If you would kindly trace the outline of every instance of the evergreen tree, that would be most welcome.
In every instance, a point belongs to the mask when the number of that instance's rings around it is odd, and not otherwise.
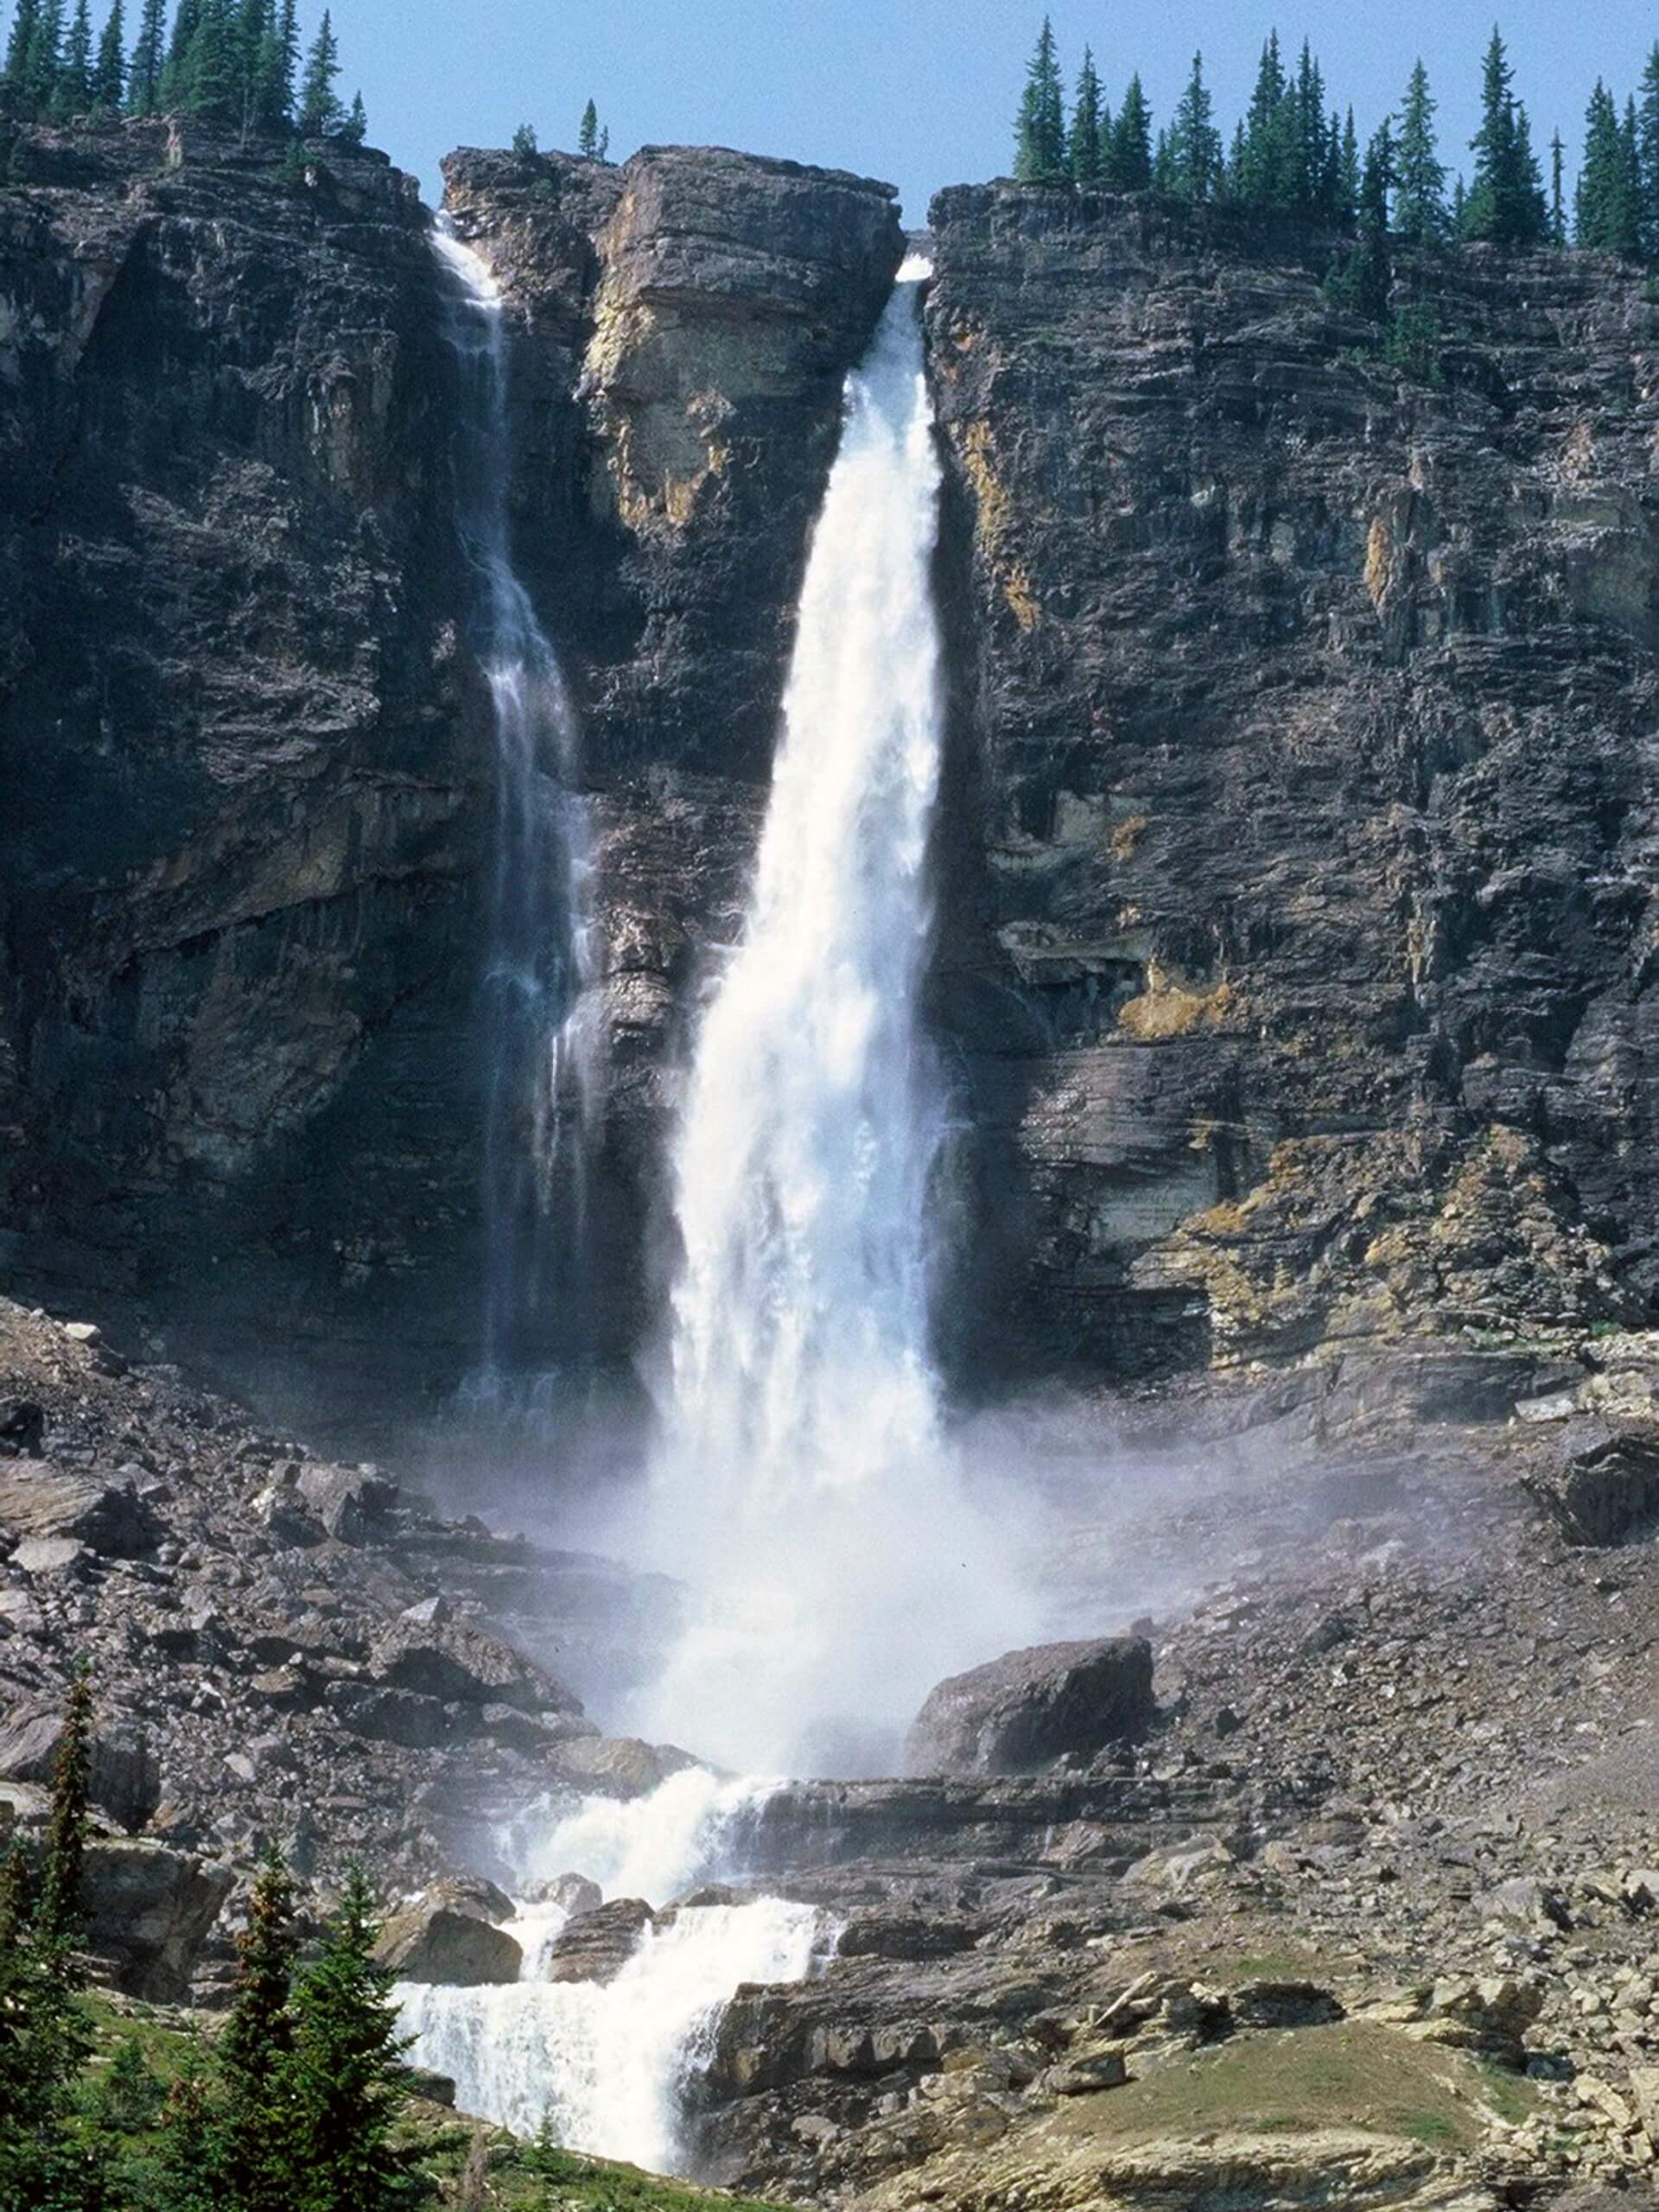
[[[295,2046],[283,2075],[292,2101],[291,2169],[298,2182],[291,2212],[394,2212],[412,2200],[409,2164],[389,2145],[389,2133],[408,2094],[398,2062],[408,2044],[398,2035],[398,2008],[391,1993],[397,1976],[373,1956],[378,1931],[365,1878],[353,1869],[318,1962],[301,1977],[294,1996]]]
[[[1559,128],[1553,135],[1551,144],[1550,243],[1557,248],[1564,247],[1568,243],[1564,194],[1565,147]]]
[[[1178,188],[1171,130],[1167,128],[1160,128],[1151,166],[1151,185],[1158,193],[1173,194]]]
[[[93,48],[89,0],[76,0],[63,48],[53,97],[53,112],[60,121],[84,115],[92,103]]]
[[[511,149],[518,158],[526,161],[535,160],[538,153],[537,134],[533,125],[526,122],[521,124],[515,129],[511,143]]]
[[[1638,215],[1643,250],[1649,257],[1659,257],[1659,46],[1657,42],[1650,52],[1641,82],[1638,109],[1637,148],[1637,181]]]
[[[1217,194],[1223,171],[1223,143],[1213,122],[1213,103],[1203,79],[1202,53],[1195,54],[1188,83],[1172,124],[1165,153],[1174,191],[1198,203],[1213,200]]]
[[[360,89],[354,92],[353,99],[338,134],[342,142],[353,147],[364,144],[367,130],[367,114],[362,93]]]
[[[1413,68],[1403,103],[1397,152],[1398,184],[1394,226],[1398,237],[1414,245],[1435,244],[1446,236],[1449,224],[1446,202],[1446,168],[1439,159],[1434,120],[1437,110],[1423,62],[1419,59]]]
[[[180,85],[180,104],[186,112],[222,127],[237,127],[243,122],[238,27],[231,0],[201,0],[198,24],[185,57]]]
[[[220,2183],[238,2212],[289,2212],[290,2185],[286,2136],[289,2119],[284,2075],[294,2048],[293,2021],[289,2009],[298,1941],[292,1884],[281,1853],[273,1847],[263,1857],[251,1891],[246,1923],[238,1943],[238,1967],[232,2008],[216,2050],[223,2101],[218,2119]]]
[[[1269,210],[1284,208],[1290,204],[1292,149],[1287,139],[1287,85],[1277,31],[1273,31],[1262,50],[1255,86],[1247,113],[1239,164],[1238,196],[1246,206]]]
[[[123,0],[112,0],[100,39],[92,78],[92,104],[99,111],[110,116],[119,113],[125,87],[124,20]]]
[[[1344,119],[1338,164],[1338,194],[1332,215],[1344,227],[1351,227],[1357,222],[1361,176],[1361,166],[1354,112],[1350,105]]]
[[[1021,182],[1051,183],[1063,181],[1066,175],[1066,129],[1060,73],[1051,21],[1046,16],[1027,73],[1027,79],[1016,118],[1015,178]]]
[[[1634,256],[1640,249],[1638,137],[1636,112],[1632,104],[1623,126],[1612,96],[1599,79],[1593,89],[1587,110],[1585,150],[1575,196],[1575,236],[1577,244],[1595,251]]]
[[[83,1669],[73,1678],[66,1704],[62,1732],[54,1759],[44,1875],[36,1923],[43,1941],[72,1947],[82,1929],[81,1891],[92,1768],[93,1694],[90,1675]]]
[[[1300,54],[1296,84],[1288,95],[1290,107],[1284,130],[1289,147],[1290,203],[1297,211],[1311,215],[1319,211],[1325,170],[1325,90],[1322,70],[1306,38]]]
[[[578,153],[582,158],[594,159],[598,156],[599,125],[596,105],[591,96],[587,102],[579,124],[578,138]]]
[[[157,87],[157,104],[163,111],[177,111],[185,103],[188,88],[188,57],[201,19],[201,0],[177,0],[171,33]]]
[[[131,59],[127,82],[128,111],[139,116],[152,114],[158,105],[164,59],[166,0],[143,0],[138,32]]]
[[[308,54],[300,91],[296,128],[301,137],[309,138],[326,137],[338,130],[345,113],[334,89],[340,69],[336,36],[333,31],[330,10],[325,10],[316,37]]]
[[[56,94],[61,66],[65,22],[64,0],[41,0],[35,16],[22,82],[22,107],[26,113],[38,117],[50,113]]]
[[[1101,86],[1090,50],[1086,47],[1077,86],[1071,125],[1068,152],[1070,173],[1076,182],[1084,185],[1097,184],[1104,175],[1110,118],[1106,119],[1103,131]]]
[[[1464,177],[1460,172],[1455,180],[1452,196],[1452,214],[1454,234],[1460,238],[1469,235],[1468,200],[1467,186]]]
[[[162,2112],[156,2171],[157,2212],[230,2212],[219,2180],[220,2135],[207,2067],[200,2050],[193,2050],[168,2093]]]
[[[29,58],[39,16],[39,0],[17,0],[8,38],[3,79],[7,86],[21,93],[25,81]]]
[[[1138,73],[1132,76],[1112,132],[1105,179],[1115,190],[1131,192],[1147,189],[1152,182],[1153,151],[1150,111]]]
[[[1525,111],[1514,99],[1512,75],[1501,32],[1496,27],[1484,60],[1481,127],[1471,144],[1477,159],[1463,217],[1465,235],[1500,245],[1522,247],[1542,242],[1548,234],[1548,213]]]
[[[1382,323],[1389,316],[1392,270],[1389,227],[1389,200],[1396,183],[1395,151],[1389,123],[1386,119],[1367,146],[1359,194],[1357,245],[1327,282],[1326,290],[1334,302],[1373,322]]]

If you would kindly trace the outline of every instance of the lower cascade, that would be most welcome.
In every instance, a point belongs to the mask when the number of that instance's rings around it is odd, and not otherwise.
[[[930,1341],[930,1191],[945,1133],[944,1094],[918,1030],[918,1001],[930,925],[927,859],[944,746],[939,632],[931,586],[940,483],[918,308],[924,262],[905,266],[865,360],[849,379],[843,433],[810,551],[770,799],[744,927],[703,1015],[673,1166],[683,1265],[673,1302],[671,1402],[651,1496],[646,1543],[694,1586],[692,1618],[639,1722],[644,1732],[688,1741],[750,1770],[811,1762],[844,1771],[892,1762],[898,1724],[957,1656],[969,1598],[978,1650],[1008,1605],[1005,1567],[969,1508],[944,1436]]]
[[[561,2145],[673,2173],[688,2163],[683,2125],[686,2088],[712,2054],[723,2010],[741,1982],[786,1983],[804,1980],[834,1931],[817,1909],[771,1896],[742,1902],[683,1904],[644,1929],[633,1954],[609,1983],[545,1980],[548,1944],[567,1919],[556,1906],[528,1904],[511,1927],[525,1954],[518,1981],[480,1988],[401,1984],[397,1993],[414,2062],[454,2080],[461,2108],[529,2135],[546,2123]],[[575,1869],[598,1881],[607,1898],[644,1895],[657,1904],[732,1869],[745,1818],[771,1786],[721,1777],[696,1767],[672,1777],[643,1802],[594,1798],[536,1836],[528,1870],[532,1880]],[[522,1850],[531,1840],[522,1835],[505,1840]]]

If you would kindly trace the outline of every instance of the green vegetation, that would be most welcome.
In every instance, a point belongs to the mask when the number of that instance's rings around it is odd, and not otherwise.
[[[578,152],[584,158],[603,161],[608,159],[609,130],[601,126],[594,100],[590,98],[588,101],[580,121],[578,135]]]
[[[340,70],[336,35],[326,10],[301,73],[301,38],[295,0],[177,0],[168,29],[168,0],[143,0],[131,54],[126,52],[124,0],[112,0],[95,46],[89,0],[77,0],[67,18],[65,0],[15,0],[0,75],[0,118],[61,122],[162,113],[186,115],[238,133],[245,143],[256,137],[322,137],[359,144],[368,123],[359,92],[347,106],[334,90]]]
[[[1383,119],[1370,141],[1372,182],[1380,166],[1387,182],[1367,200],[1353,112],[1331,102],[1320,62],[1305,41],[1293,67],[1274,30],[1264,44],[1249,108],[1227,137],[1217,125],[1199,55],[1170,124],[1155,133],[1138,73],[1129,79],[1116,119],[1092,50],[1085,51],[1068,118],[1060,57],[1050,20],[1044,19],[1015,120],[1014,176],[1021,182],[1125,191],[1154,188],[1195,202],[1216,202],[1358,234],[1370,264],[1351,270],[1342,297],[1351,305],[1364,293],[1373,321],[1389,321],[1378,302],[1380,264],[1391,243],[1432,248],[1461,239],[1521,251],[1568,245],[1565,146],[1559,130],[1552,136],[1548,191],[1501,30],[1495,28],[1483,60],[1481,124],[1471,143],[1471,175],[1452,177],[1437,142],[1437,103],[1423,60],[1413,63],[1397,111]],[[1573,207],[1573,242],[1584,248],[1659,261],[1659,44],[1654,45],[1637,92],[1622,102],[1599,81],[1591,99]]]

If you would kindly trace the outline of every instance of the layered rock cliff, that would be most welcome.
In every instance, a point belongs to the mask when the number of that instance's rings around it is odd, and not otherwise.
[[[1408,372],[1321,294],[1332,243],[1163,205],[995,186],[947,192],[936,205],[930,362],[950,467],[938,575],[950,632],[953,715],[931,1015],[968,1134],[952,1161],[960,1232],[945,1335],[962,1374],[1127,1376],[1427,1338],[1535,1339],[1648,1312],[1659,1276],[1649,1238],[1649,772],[1659,617],[1650,365],[1659,311],[1632,272],[1576,255],[1516,264],[1465,251],[1402,270],[1433,331]],[[227,142],[161,124],[17,137],[0,210],[7,443],[0,693],[0,1091],[7,1269],[18,1288],[128,1305],[246,1381],[311,1362],[326,1395],[450,1389],[474,1351],[480,1274],[478,1025],[492,785],[487,700],[467,636],[472,586],[454,534],[454,373],[423,211],[381,159],[328,151],[299,180]],[[621,1364],[648,1339],[661,1306],[663,1154],[690,1011],[733,918],[763,793],[807,537],[836,438],[842,378],[865,343],[903,245],[886,187],[715,150],[647,149],[623,166],[469,151],[447,164],[450,215],[502,278],[509,313],[515,555],[577,693],[593,814],[607,1084],[599,1126],[589,1342]]]
[[[1376,359],[1376,333],[1333,311],[1320,290],[1334,244],[1215,212],[998,186],[947,191],[934,205],[938,275],[929,307],[934,378],[954,465],[958,775],[940,999],[982,1135],[980,1264],[998,1303],[981,1340],[1015,1370],[1069,1363],[1087,1372],[1589,1321],[1647,1312],[1653,1297],[1652,766],[1659,570],[1653,463],[1659,310],[1635,271],[1578,255],[1514,263],[1468,249],[1401,270],[1431,336],[1411,374]],[[1025,1294],[1010,1322],[1009,1269]]]

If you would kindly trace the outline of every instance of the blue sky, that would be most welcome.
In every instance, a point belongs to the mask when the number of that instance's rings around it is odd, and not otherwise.
[[[920,223],[933,189],[1007,170],[1010,119],[1042,10],[1017,0],[336,0],[346,95],[360,83],[370,106],[372,138],[436,194],[438,157],[455,143],[503,144],[521,119],[534,123],[543,145],[570,146],[584,99],[595,97],[619,156],[643,143],[715,143],[855,169],[899,184],[910,220]],[[1363,8],[1348,0],[1307,0],[1275,18],[1287,45],[1311,35],[1335,94],[1353,103],[1363,130],[1396,101],[1412,59],[1421,51],[1442,105],[1443,157],[1457,161],[1474,124],[1481,55],[1492,23],[1493,0],[1397,0]],[[1159,118],[1168,115],[1197,46],[1202,48],[1226,125],[1246,101],[1262,40],[1275,19],[1272,0],[1248,8],[1158,0],[1059,0],[1051,8],[1069,79],[1090,41],[1114,100],[1130,67],[1140,67]],[[1558,123],[1574,156],[1588,92],[1601,73],[1620,92],[1633,86],[1659,27],[1653,0],[1528,0],[1499,11],[1541,148]]]

